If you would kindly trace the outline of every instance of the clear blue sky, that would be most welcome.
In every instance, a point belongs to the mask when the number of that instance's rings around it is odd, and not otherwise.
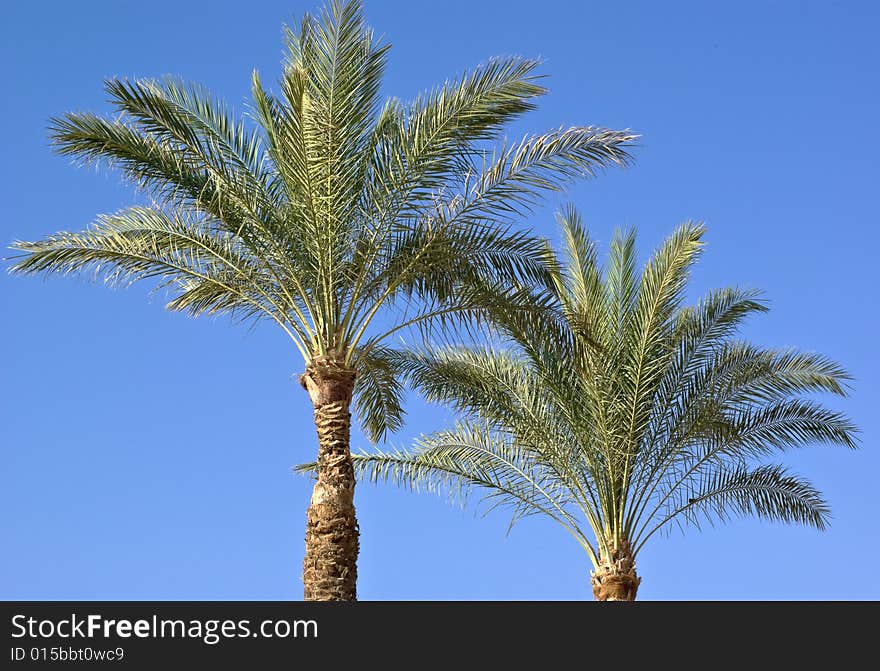
[[[573,123],[633,128],[644,135],[635,166],[576,187],[567,197],[579,206],[594,236],[604,243],[616,225],[637,225],[644,254],[687,217],[708,222],[708,249],[694,278],[694,293],[730,284],[760,287],[772,302],[772,311],[754,322],[746,334],[765,345],[794,345],[828,354],[845,364],[857,378],[852,399],[832,404],[849,412],[863,430],[861,451],[819,447],[790,455],[787,463],[813,480],[829,497],[835,518],[828,533],[745,521],[657,540],[640,558],[643,599],[879,599],[880,574],[873,569],[880,544],[877,486],[880,471],[876,285],[878,142],[878,4],[873,2],[542,2],[451,0],[440,3],[371,2],[365,7],[370,24],[393,44],[385,92],[406,98],[496,54],[543,56],[551,94],[511,134]],[[294,379],[302,365],[284,337],[268,326],[248,332],[221,319],[194,319],[164,311],[162,298],[141,287],[118,291],[80,280],[9,277],[0,273],[0,516],[0,599],[299,599],[305,510],[312,485],[289,470],[316,452],[310,405]],[[268,83],[279,75],[282,26],[319,2],[116,1],[13,3],[5,7],[1,41],[3,157],[0,167],[4,243],[87,226],[96,215],[131,204],[136,196],[114,173],[76,168],[49,150],[45,129],[50,116],[73,110],[106,111],[103,77],[176,74],[202,82],[241,110],[254,67]],[[504,514],[481,518],[447,505],[443,499],[361,484],[356,493],[362,532],[359,591],[362,599],[590,599],[587,558],[562,530],[539,518],[525,520],[507,536]],[[397,444],[443,425],[450,413],[415,401]],[[554,237],[553,211],[560,199],[524,223]],[[367,445],[357,433],[352,446]]]

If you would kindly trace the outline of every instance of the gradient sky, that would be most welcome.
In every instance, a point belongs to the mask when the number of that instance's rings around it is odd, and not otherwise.
[[[814,481],[831,501],[834,519],[828,532],[747,521],[656,539],[640,557],[641,599],[880,599],[877,475],[880,470],[876,287],[878,114],[878,4],[873,2],[536,2],[454,0],[426,3],[371,1],[365,6],[369,23],[393,44],[384,92],[406,98],[496,54],[543,56],[550,94],[510,135],[571,124],[629,127],[643,134],[635,166],[577,186],[523,223],[555,239],[554,209],[567,199],[578,205],[593,235],[603,244],[617,225],[638,226],[643,256],[685,218],[706,221],[708,248],[692,280],[694,297],[713,287],[737,284],[764,289],[773,309],[749,326],[747,335],[763,345],[796,345],[842,361],[856,377],[852,398],[828,403],[849,413],[863,430],[861,451],[822,447],[789,454],[785,462]],[[195,319],[165,311],[163,298],[140,286],[118,291],[82,280],[0,277],[2,367],[0,374],[0,599],[300,599],[305,510],[312,485],[289,470],[316,452],[310,404],[295,380],[303,365],[284,335],[265,325],[249,332],[222,319]],[[317,8],[317,0],[8,3],[4,11],[0,57],[4,161],[0,165],[3,243],[87,226],[97,213],[114,211],[137,199],[116,173],[77,168],[51,152],[45,134],[49,117],[73,110],[106,112],[103,77],[177,75],[199,81],[242,110],[254,67],[268,84],[277,79],[282,52],[281,25]],[[539,517],[520,522],[507,537],[505,513],[481,517],[434,497],[363,484],[356,491],[362,535],[359,590],[361,599],[590,599],[588,558],[562,529]],[[412,400],[408,424],[392,441],[400,445],[449,421],[450,412]],[[367,446],[358,432],[352,447]]]

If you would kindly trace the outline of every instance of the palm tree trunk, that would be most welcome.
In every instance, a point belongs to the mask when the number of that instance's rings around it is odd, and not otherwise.
[[[335,358],[328,356],[314,359],[300,380],[312,399],[319,446],[317,464],[317,479],[307,513],[306,550],[303,569],[304,599],[308,601],[356,601],[357,561],[359,549],[359,533],[354,504],[355,477],[350,454],[350,409],[355,373]]]
[[[624,543],[609,553],[603,551],[600,561],[599,567],[591,573],[592,588],[594,596],[597,601],[635,601],[641,578],[637,576],[635,568],[635,561],[628,543]]]

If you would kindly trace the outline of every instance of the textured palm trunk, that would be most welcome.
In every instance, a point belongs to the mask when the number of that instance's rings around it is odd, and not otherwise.
[[[628,544],[624,544],[609,553],[603,553],[599,567],[591,573],[592,588],[594,596],[597,601],[635,601],[641,578],[636,575],[635,560]]]
[[[359,549],[359,533],[354,504],[355,479],[350,452],[350,409],[355,373],[341,364],[338,359],[329,356],[317,358],[309,365],[301,381],[312,400],[319,445],[317,464],[317,479],[307,513],[306,550],[303,568],[304,599],[308,601],[356,601],[357,561]]]

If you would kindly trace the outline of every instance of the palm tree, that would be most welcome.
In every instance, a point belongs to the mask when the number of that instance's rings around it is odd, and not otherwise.
[[[636,271],[634,232],[615,234],[604,271],[575,211],[571,208],[561,217],[566,263],[554,271],[555,293],[542,298],[545,312],[494,311],[497,338],[487,345],[412,352],[402,362],[412,383],[431,400],[452,405],[464,416],[455,426],[420,439],[412,450],[355,454],[354,465],[358,474],[416,489],[448,489],[458,495],[482,489],[491,505],[508,505],[514,518],[540,513],[559,523],[581,544],[592,564],[592,589],[596,600],[635,600],[640,580],[635,570],[638,553],[658,531],[741,514],[824,529],[829,519],[829,507],[815,487],[779,466],[752,463],[774,452],[817,442],[855,447],[855,428],[846,417],[800,396],[817,391],[844,396],[848,375],[839,365],[820,355],[789,349],[766,349],[734,338],[744,318],[767,309],[757,292],[738,289],[714,290],[692,307],[683,306],[689,271],[702,249],[703,225],[685,223],[660,247],[639,275]]]
[[[360,2],[333,2],[317,17],[306,15],[298,33],[286,28],[286,56],[278,96],[266,90],[254,72],[252,122],[237,119],[202,87],[173,80],[108,80],[105,86],[117,115],[68,114],[52,122],[51,135],[58,152],[88,162],[106,162],[151,195],[155,203],[103,216],[85,232],[61,232],[36,242],[18,242],[14,271],[31,274],[92,272],[118,284],[150,279],[173,293],[167,308],[194,314],[229,313],[234,319],[273,321],[289,338],[306,364],[300,380],[312,400],[318,437],[318,478],[308,511],[303,579],[306,600],[355,600],[358,535],[349,444],[352,402],[369,436],[376,441],[402,423],[401,388],[385,338],[403,328],[453,324],[479,317],[484,305],[513,297],[505,288],[513,281],[548,283],[545,242],[512,228],[514,219],[569,180],[593,175],[605,166],[626,164],[633,134],[587,127],[565,128],[499,146],[499,133],[510,121],[534,107],[534,99],[545,91],[536,81],[537,61],[520,58],[498,58],[407,103],[390,98],[380,107],[379,92],[388,49],[365,27]]]

